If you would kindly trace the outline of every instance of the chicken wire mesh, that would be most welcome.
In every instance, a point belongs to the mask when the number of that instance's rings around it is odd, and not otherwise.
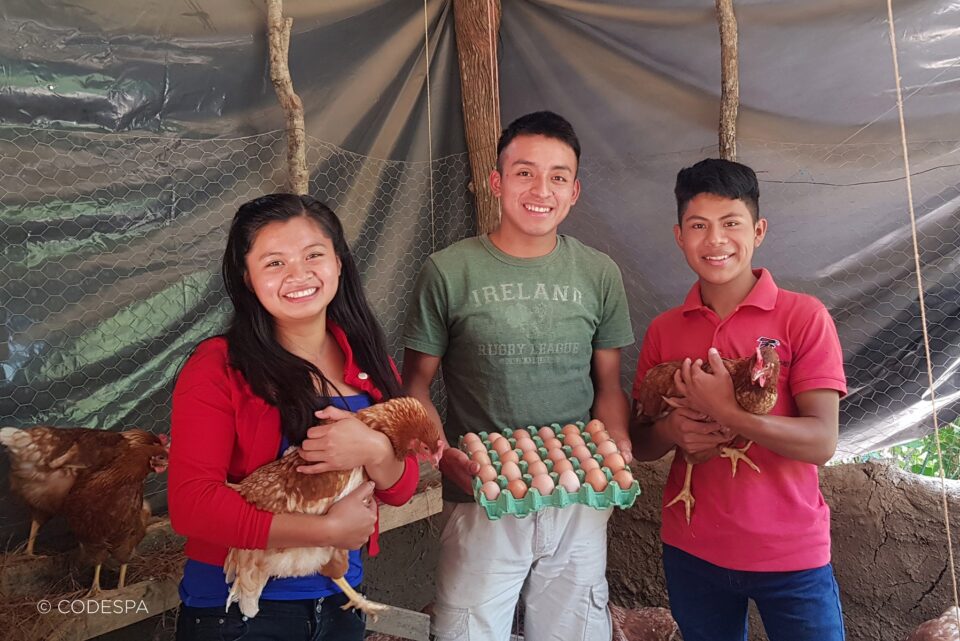
[[[137,425],[166,432],[172,377],[193,345],[221,329],[229,309],[217,274],[227,226],[238,204],[260,194],[281,189],[285,172],[285,142],[280,131],[240,138],[192,139],[9,127],[0,129],[0,231],[4,261],[0,268],[0,413],[4,424],[22,426],[40,422],[105,428]],[[771,269],[780,286],[817,295],[832,311],[843,343],[850,394],[842,403],[840,456],[866,452],[928,432],[932,424],[901,154],[899,144],[799,144],[741,140],[741,159],[759,170],[762,213],[771,220],[771,231],[754,261]],[[364,276],[368,296],[386,330],[391,353],[400,356],[399,336],[414,279],[426,255],[474,232],[466,154],[434,160],[432,195],[428,163],[385,161],[358,155],[310,138],[311,193],[330,204],[342,218]],[[676,171],[716,152],[712,147],[682,152],[611,158],[585,152],[580,174],[584,196],[561,229],[610,254],[622,268],[638,342],[623,353],[624,383],[631,382],[643,331],[653,316],[678,303],[693,280],[671,238],[675,212],[671,189]],[[957,141],[929,141],[910,144],[928,327],[942,423],[956,419],[960,394],[960,280],[958,276],[960,159]],[[162,484],[154,480],[149,491],[159,493]]]
[[[168,432],[172,386],[177,370],[196,343],[223,330],[230,308],[218,273],[228,225],[239,204],[257,196],[284,189],[286,144],[282,131],[237,138],[198,139],[11,127],[0,128],[0,234],[3,260],[0,266],[0,415],[3,424],[20,427],[38,424],[100,428],[142,427],[157,432]],[[399,336],[410,292],[421,264],[431,252],[475,232],[467,185],[470,174],[466,154],[424,162],[387,161],[358,155],[316,139],[308,139],[308,162],[313,171],[309,192],[332,207],[342,219],[374,311],[386,330],[390,353],[400,355]],[[147,487],[156,509],[162,509],[162,478]],[[19,517],[0,524],[0,530],[22,529],[29,521]],[[2,513],[22,515],[22,510],[12,507]]]
[[[912,240],[900,144],[800,144],[740,139],[739,160],[757,169],[761,192],[761,213],[771,222],[766,240],[754,257],[754,265],[769,268],[779,286],[815,295],[828,306],[835,320],[843,348],[849,395],[841,401],[841,432],[837,458],[861,454],[928,433],[933,427]],[[718,154],[714,147],[639,157],[593,158],[586,152],[581,166],[582,198],[563,229],[613,256],[622,269],[638,342],[623,352],[624,382],[631,382],[644,330],[654,316],[681,302],[694,279],[672,237],[677,212],[672,190],[677,170]],[[957,140],[915,141],[909,145],[920,257],[935,390],[941,426],[956,420],[960,411],[960,159],[960,144]]]

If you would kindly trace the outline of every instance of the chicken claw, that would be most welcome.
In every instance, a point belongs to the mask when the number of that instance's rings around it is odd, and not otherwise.
[[[752,446],[753,441],[748,441],[746,445],[742,448],[728,447],[720,447],[720,456],[731,459],[732,469],[732,477],[736,476],[739,461],[741,460],[758,473],[760,473],[758,466],[746,455],[746,451]]]
[[[344,605],[340,607],[344,610],[355,608],[363,612],[374,621],[378,620],[378,615],[388,610],[389,606],[368,600],[354,590],[344,578],[339,578],[331,579],[336,583],[350,600]]]
[[[684,503],[686,522],[690,525],[692,509],[694,507],[695,501],[691,491],[691,486],[693,466],[689,461],[686,464],[685,480],[680,493],[664,506],[666,508],[670,507],[680,501]]]

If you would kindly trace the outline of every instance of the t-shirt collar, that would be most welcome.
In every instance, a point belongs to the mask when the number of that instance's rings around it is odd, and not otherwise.
[[[752,270],[758,280],[747,296],[736,308],[750,306],[769,311],[774,309],[779,290],[769,271],[763,268]],[[699,280],[690,289],[681,308],[682,313],[695,311],[706,308],[702,300]]]

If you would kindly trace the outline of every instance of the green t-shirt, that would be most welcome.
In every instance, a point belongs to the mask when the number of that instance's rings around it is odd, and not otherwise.
[[[625,347],[634,341],[625,292],[619,268],[609,257],[571,237],[559,235],[557,247],[547,256],[529,259],[513,257],[497,249],[487,236],[466,239],[430,256],[420,273],[403,335],[404,347],[440,358],[448,400],[446,434],[452,445],[466,432],[587,420],[595,396],[590,372],[593,349]]]

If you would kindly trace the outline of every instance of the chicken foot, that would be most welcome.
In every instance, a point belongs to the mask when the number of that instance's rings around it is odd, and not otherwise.
[[[758,473],[760,473],[760,469],[746,454],[747,450],[753,445],[753,441],[748,441],[745,446],[741,448],[729,447],[720,447],[720,456],[731,460],[732,468],[732,476],[735,477],[738,469],[738,464],[741,460]]]
[[[687,524],[690,525],[692,509],[694,507],[695,501],[691,491],[692,473],[694,464],[686,460],[686,469],[684,483],[681,490],[665,507],[670,507],[680,501],[684,502],[685,515]]]
[[[31,556],[35,556],[34,548],[36,540],[41,523],[34,517],[31,521],[31,527],[26,550],[26,555]]]
[[[348,603],[341,607],[344,611],[350,608],[355,608],[365,613],[375,622],[379,615],[389,609],[389,606],[382,604],[370,601],[355,591],[343,577],[338,578],[333,578],[334,583],[339,586],[344,593],[349,599]]]
[[[118,585],[117,589],[121,589],[125,587],[125,580],[128,566],[127,562],[120,565],[120,571]]]
[[[102,564],[96,564],[95,569],[93,583],[89,592],[88,591],[88,596],[95,596],[101,593],[100,578]]]

